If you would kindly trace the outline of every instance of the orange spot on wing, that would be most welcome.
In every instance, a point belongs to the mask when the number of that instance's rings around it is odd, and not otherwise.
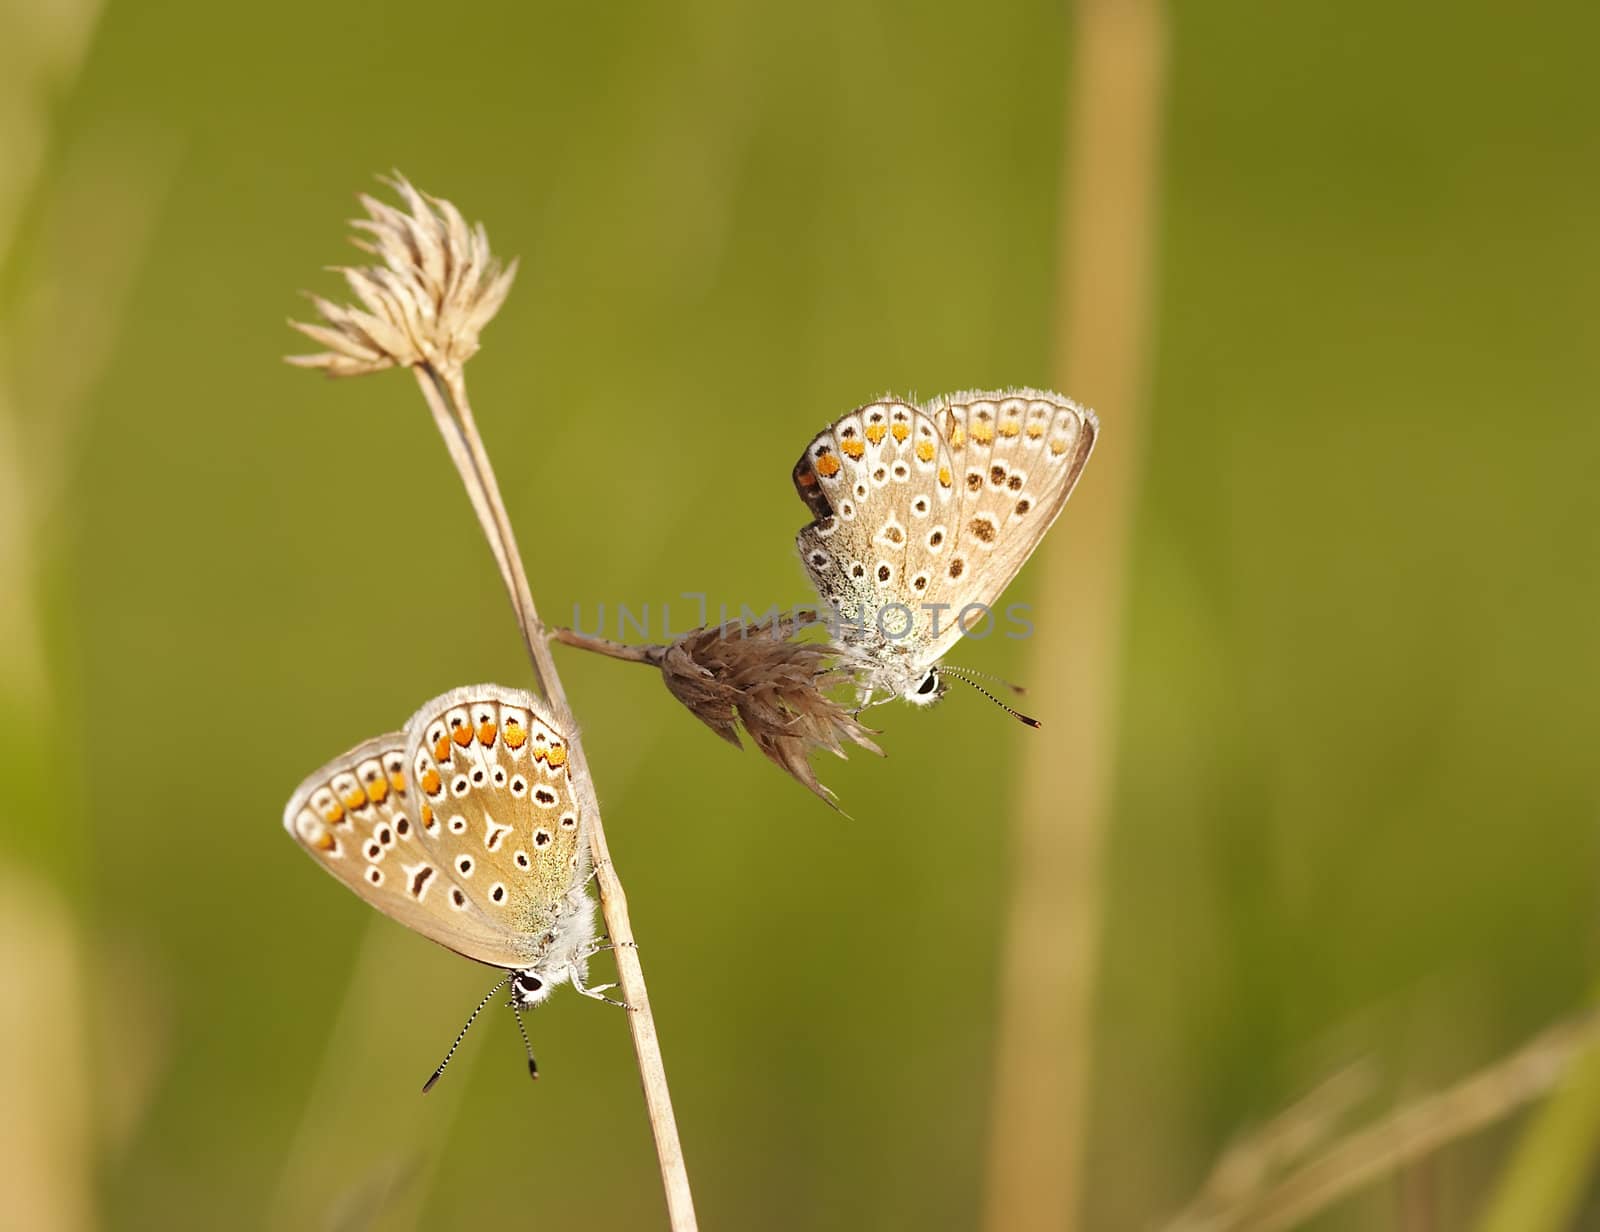
[[[451,737],[457,745],[464,748],[472,742],[474,734],[470,725],[465,723],[453,729]]]
[[[512,749],[519,749],[527,741],[527,731],[519,724],[513,720],[506,723],[503,730],[504,743]]]
[[[865,430],[865,434],[870,442],[874,444],[881,443],[887,431],[882,423],[869,425]]]
[[[853,459],[859,460],[864,454],[865,446],[860,440],[850,439],[842,442],[840,447],[843,452]]]
[[[433,745],[433,754],[436,761],[443,762],[448,760],[450,756],[450,741],[448,735],[442,735]]]
[[[801,486],[807,488],[816,487],[818,482],[817,477],[813,470],[805,470],[797,473],[796,478],[796,482]]]
[[[434,815],[431,807],[425,802],[421,806],[420,814],[422,823],[425,828],[432,824]]]
[[[477,735],[480,744],[486,747],[492,746],[498,729],[496,724],[491,721],[485,721],[479,726]]]
[[[989,444],[994,438],[994,430],[991,424],[980,422],[972,427],[972,436],[975,441],[981,444]]]
[[[1029,438],[1037,440],[1044,435],[1045,427],[1043,423],[1039,422],[1029,423],[1026,429],[1026,433]]]
[[[1069,446],[1067,441],[1060,439],[1056,439],[1051,442],[1050,449],[1051,453],[1056,456],[1060,456],[1066,453]]]
[[[897,442],[903,443],[909,435],[910,430],[908,425],[902,422],[897,422],[892,425],[891,431]]]
[[[403,771],[394,771],[389,774],[390,782],[396,792],[402,795],[406,794],[406,788]]]
[[[337,841],[332,834],[325,831],[314,841],[314,845],[318,850],[326,852],[333,850],[337,845]]]
[[[438,794],[442,787],[442,780],[436,770],[429,768],[422,776],[421,785],[426,794],[433,795]]]
[[[345,820],[345,810],[341,804],[334,802],[323,813],[324,820],[330,824],[338,824]]]
[[[567,754],[565,748],[560,745],[554,745],[549,749],[548,756],[548,763],[554,767],[558,767],[564,764],[567,759]]]
[[[940,466],[938,474],[939,482],[941,486],[947,488],[951,486],[952,482],[952,478],[949,468],[945,466]]]
[[[387,798],[389,787],[386,779],[380,778],[371,782],[366,789],[371,800],[376,803],[381,803]]]
[[[358,809],[366,805],[367,797],[363,789],[358,785],[343,797],[343,802],[346,807],[353,810]]]
[[[831,453],[822,455],[816,459],[815,466],[816,471],[826,478],[831,478],[841,470],[842,465],[837,457]]]
[[[935,454],[935,447],[931,441],[920,441],[916,447],[916,455],[920,461],[925,463],[933,461]]]
[[[999,431],[1002,436],[1008,438],[1014,438],[1020,433],[1020,424],[1015,420],[1006,420],[1000,426]]]

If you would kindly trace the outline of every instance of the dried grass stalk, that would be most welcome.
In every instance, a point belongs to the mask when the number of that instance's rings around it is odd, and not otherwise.
[[[1294,1111],[1270,1124],[1263,1132],[1230,1148],[1193,1203],[1166,1225],[1166,1232],[1287,1232],[1302,1225],[1339,1200],[1454,1141],[1505,1118],[1554,1089],[1600,1045],[1600,1014],[1589,1012],[1550,1027],[1508,1055],[1442,1089],[1412,1099],[1299,1161],[1283,1152],[1282,1127],[1301,1119]],[[1285,1175],[1279,1165],[1290,1160],[1296,1165]]]
[[[420,193],[398,174],[389,181],[409,208],[404,212],[363,195],[369,217],[351,224],[363,233],[356,246],[380,259],[382,265],[342,270],[362,308],[311,298],[325,324],[289,323],[329,349],[319,354],[288,357],[288,363],[350,377],[401,365],[411,368],[470,498],[506,586],[538,686],[558,723],[568,734],[571,778],[587,821],[596,879],[623,997],[633,1011],[627,1015],[673,1232],[692,1232],[697,1222],[649,997],[621,883],[612,862],[585,750],[541,626],[499,487],[468,400],[463,365],[478,349],[480,332],[501,306],[515,272],[516,262],[503,268],[493,256],[483,226],[468,227],[458,210],[447,201]]]

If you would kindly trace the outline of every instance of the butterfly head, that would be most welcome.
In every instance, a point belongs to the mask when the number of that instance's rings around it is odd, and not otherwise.
[[[529,969],[516,972],[511,978],[512,1003],[518,1010],[534,1007],[548,999],[556,981],[537,970]]]
[[[938,702],[945,694],[948,685],[941,675],[937,666],[927,669],[902,695],[905,700],[920,707],[930,706]]]

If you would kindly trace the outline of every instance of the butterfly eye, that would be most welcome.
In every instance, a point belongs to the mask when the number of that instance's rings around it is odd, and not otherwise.
[[[513,977],[513,985],[514,999],[519,1005],[524,1007],[539,1003],[549,994],[544,981],[531,972],[522,972]]]
[[[938,677],[936,672],[930,671],[923,679],[916,689],[916,693],[920,696],[927,696],[933,693],[938,687]]]

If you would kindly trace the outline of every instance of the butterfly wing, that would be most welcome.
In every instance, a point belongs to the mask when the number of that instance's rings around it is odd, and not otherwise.
[[[455,690],[424,705],[407,725],[404,761],[419,794],[420,841],[454,881],[442,899],[452,911],[483,913],[509,937],[520,939],[519,963],[534,963],[561,932],[568,942],[574,919],[591,920],[590,913],[574,910],[584,891],[590,860],[587,835],[567,765],[568,743],[532,693],[484,684]]]
[[[1092,450],[1098,426],[1093,413],[1058,395],[1023,389],[1015,392],[950,395],[920,407],[888,398],[853,411],[813,439],[793,469],[795,488],[816,518],[796,536],[801,560],[823,599],[848,618],[880,622],[888,644],[878,646],[884,656],[903,651],[902,683],[944,655],[962,634],[956,620],[966,604],[993,604],[1062,510]],[[902,604],[909,612],[886,609],[887,604]]]
[[[958,616],[967,604],[994,605],[1064,508],[1091,454],[1099,429],[1093,412],[1060,395],[1032,390],[947,395],[924,406],[949,452],[958,502],[951,526],[946,557],[933,572],[928,589],[930,603],[949,603],[947,623],[925,648],[923,663],[936,662],[962,637]]]
[[[392,733],[363,743],[314,772],[296,789],[284,811],[284,825],[292,837],[324,868],[378,910],[433,941],[479,961],[504,966],[514,965],[510,936],[481,909],[452,909],[447,898],[456,884],[421,841],[421,805],[416,788],[405,772],[405,733]]]

